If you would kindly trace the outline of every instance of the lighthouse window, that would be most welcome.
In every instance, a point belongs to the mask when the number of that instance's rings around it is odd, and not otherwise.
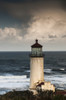
[[[42,52],[42,48],[32,48],[32,55],[35,56],[41,56]]]

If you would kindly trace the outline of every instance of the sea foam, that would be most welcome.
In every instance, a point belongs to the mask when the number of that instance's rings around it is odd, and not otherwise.
[[[22,88],[23,90],[27,88],[28,85],[29,87],[29,83],[30,79],[26,77],[28,76],[24,75],[21,75],[23,76],[0,76],[0,88],[14,89],[18,88]]]

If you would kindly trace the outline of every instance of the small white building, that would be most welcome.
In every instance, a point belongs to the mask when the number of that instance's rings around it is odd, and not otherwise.
[[[42,91],[44,91],[49,90],[50,92],[50,90],[54,92],[55,92],[55,89],[54,84],[53,86],[50,82],[46,82],[44,79],[44,56],[42,50],[42,44],[41,46],[38,42],[38,40],[36,40],[36,43],[31,46],[31,50],[30,61],[30,90],[32,91],[38,89],[42,89]]]

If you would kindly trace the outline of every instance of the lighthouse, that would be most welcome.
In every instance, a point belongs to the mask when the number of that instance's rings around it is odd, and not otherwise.
[[[49,82],[46,82],[44,79],[44,56],[42,51],[42,47],[43,47],[40,43],[39,45],[37,38],[35,42],[31,47],[31,51],[30,58],[30,90],[33,91],[39,89],[43,90],[41,91],[46,91],[46,90],[50,91],[51,89],[51,91],[55,92],[55,89],[54,85]]]
[[[44,82],[44,59],[42,51],[42,45],[39,44],[37,39],[36,38],[35,44],[32,45],[31,48],[30,63],[30,71],[31,69],[30,76],[30,87],[31,89],[35,89],[38,83]]]

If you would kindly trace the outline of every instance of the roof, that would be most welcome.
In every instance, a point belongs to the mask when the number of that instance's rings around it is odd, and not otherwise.
[[[39,44],[37,39],[36,38],[36,43],[31,46],[33,48],[42,48],[42,45]]]

